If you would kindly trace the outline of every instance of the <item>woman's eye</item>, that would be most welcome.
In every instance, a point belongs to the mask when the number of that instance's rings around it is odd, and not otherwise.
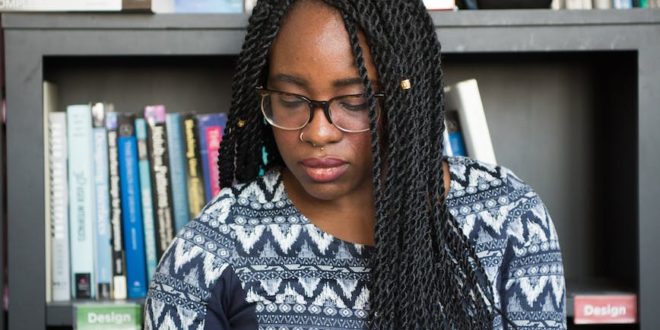
[[[364,111],[368,110],[368,104],[366,100],[367,99],[359,98],[354,98],[356,99],[351,99],[341,100],[339,103],[343,109],[351,111]]]
[[[304,106],[306,102],[303,100],[297,97],[288,95],[283,95],[278,98],[278,102],[281,106],[289,108],[295,108],[299,107]]]

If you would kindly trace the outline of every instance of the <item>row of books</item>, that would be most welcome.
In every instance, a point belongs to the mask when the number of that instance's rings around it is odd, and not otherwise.
[[[512,1],[496,0],[485,1],[483,0],[424,0],[424,3],[429,10],[446,10],[469,9],[496,9],[541,8],[564,9],[619,9],[642,8],[660,8],[660,0],[558,0]]]
[[[202,208],[220,189],[217,162],[219,147],[226,122],[225,114],[168,113],[163,105],[147,105],[141,114],[115,112],[111,103],[68,105],[65,111],[57,111],[56,87],[46,81],[44,85],[44,109],[47,120],[46,187],[46,227],[50,230],[47,255],[49,273],[47,298],[53,301],[66,301],[72,299],[141,298],[146,295],[148,280],[153,276],[156,264],[178,231],[192,218],[198,215]]]
[[[125,12],[168,13],[241,13],[245,11],[250,11],[256,0],[141,0],[24,0],[6,0],[0,2],[0,11],[13,12]]]
[[[553,0],[553,9],[621,9],[644,8],[660,8],[660,0]]]

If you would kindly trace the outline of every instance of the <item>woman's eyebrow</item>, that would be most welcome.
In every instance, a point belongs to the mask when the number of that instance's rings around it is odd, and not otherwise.
[[[306,87],[308,84],[306,80],[304,79],[299,77],[286,74],[275,74],[271,79],[271,80],[281,82],[290,83],[296,85],[300,87]]]
[[[297,76],[286,74],[275,74],[270,80],[275,81],[293,84],[303,88],[308,86],[309,84],[305,79]],[[359,77],[352,77],[350,78],[339,79],[332,82],[333,86],[337,88],[352,86],[357,85],[363,86],[363,80]],[[371,82],[376,89],[378,89],[379,83],[373,79]]]

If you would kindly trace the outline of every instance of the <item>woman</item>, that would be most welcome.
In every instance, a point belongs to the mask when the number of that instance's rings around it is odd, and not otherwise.
[[[509,170],[463,158],[442,158],[443,106],[440,48],[430,19],[421,1],[327,0],[259,1],[253,12],[235,76],[231,110],[220,153],[221,193],[179,234],[161,260],[145,305],[146,328],[225,329],[511,329],[565,328],[563,268],[556,233],[545,208],[538,196]],[[262,147],[269,153],[267,165],[262,160]]]

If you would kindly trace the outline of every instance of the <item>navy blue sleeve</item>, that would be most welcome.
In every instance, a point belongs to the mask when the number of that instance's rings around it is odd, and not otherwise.
[[[241,285],[240,279],[236,275],[231,267],[223,272],[221,276],[217,281],[210,298],[207,303],[207,309],[205,323],[205,329],[215,329],[250,330],[258,328],[258,324],[255,311],[255,304],[246,302],[246,294]]]

